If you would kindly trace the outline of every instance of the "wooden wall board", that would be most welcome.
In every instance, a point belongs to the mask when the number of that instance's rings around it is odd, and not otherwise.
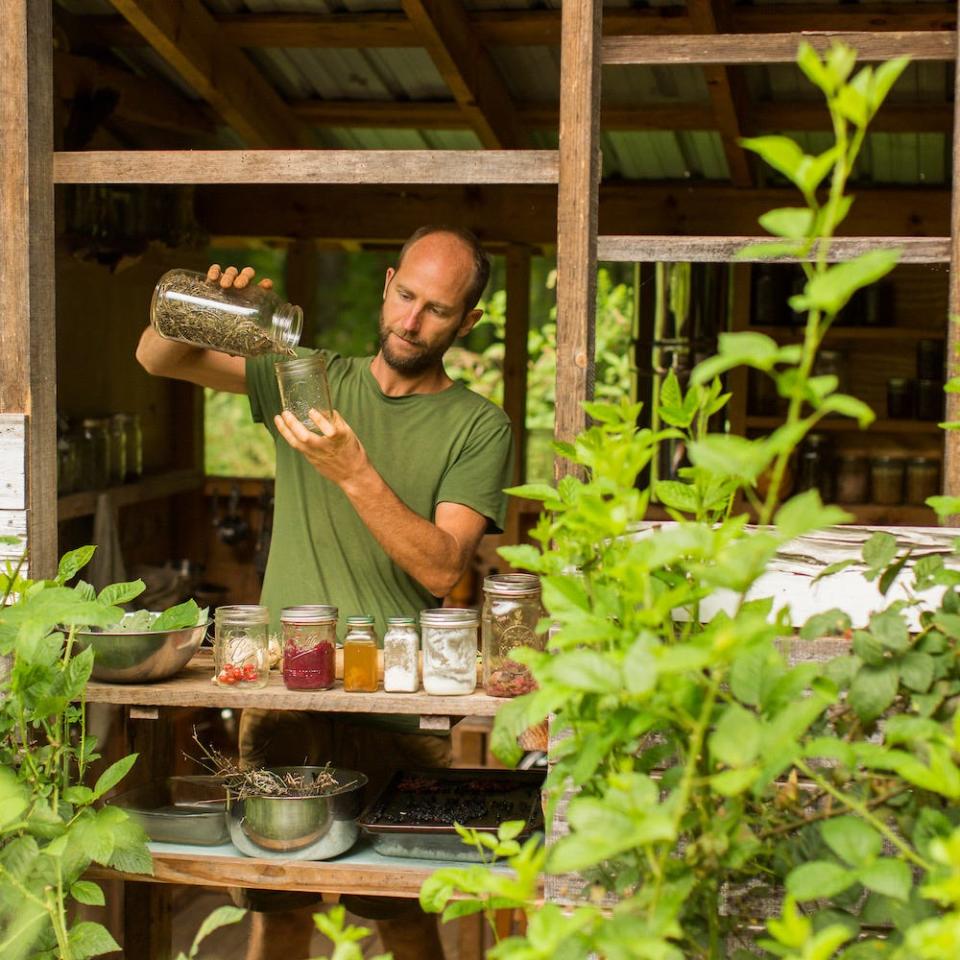
[[[947,338],[947,375],[952,378],[960,375],[960,285],[960,145],[956,136],[960,129],[960,71],[956,71],[954,105],[954,137],[952,145],[952,180],[954,187],[951,199],[950,216],[951,249],[951,265],[948,300],[948,315],[950,319]],[[944,451],[943,492],[947,495],[960,496],[960,431],[947,431]],[[960,421],[960,394],[950,392],[947,396],[946,417],[948,421]],[[960,516],[952,519],[960,521]]]
[[[0,413],[0,509],[9,510],[24,510],[27,506],[26,455],[27,443],[27,418],[25,414]]]
[[[744,237],[666,236],[626,236],[604,235],[598,238],[598,256],[599,260],[638,262],[727,262],[735,259],[744,262],[793,262],[796,258],[773,258],[749,255],[739,256],[741,250],[749,244],[770,244],[782,242],[779,238],[763,236]],[[831,242],[828,259],[832,262],[848,260],[874,249],[897,247],[901,249],[901,263],[949,263],[951,240],[947,237],[838,237]]]
[[[754,64],[791,63],[795,61],[799,43],[804,40],[820,51],[826,50],[834,40],[842,40],[857,49],[861,62],[891,59],[898,56],[909,55],[915,60],[950,61],[956,56],[956,34],[951,31],[922,31],[875,33],[863,32],[805,31],[800,33],[729,34],[658,37],[641,36],[605,38],[602,45],[604,65]]]
[[[106,151],[60,152],[54,155],[54,180],[58,183],[256,184],[506,184],[515,183],[550,184],[558,182],[558,155],[556,151],[527,150],[487,151],[344,150],[219,150],[211,151]]]

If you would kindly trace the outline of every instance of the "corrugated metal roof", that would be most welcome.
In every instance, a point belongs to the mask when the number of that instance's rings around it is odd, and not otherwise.
[[[288,100],[451,100],[450,92],[426,51],[418,48],[326,49],[258,49],[247,52],[270,83]],[[604,176],[634,179],[724,179],[729,176],[721,139],[715,131],[603,131]],[[869,135],[855,176],[862,182],[943,184],[950,176],[949,137],[941,133],[876,133]],[[697,66],[681,65],[674,67],[629,66],[604,69],[602,77],[603,104],[620,107],[670,103],[708,102],[709,95],[702,71]],[[561,76],[558,49],[543,47],[491,47],[490,54],[517,102],[557,103]],[[335,127],[318,131],[324,146],[357,149],[475,149],[481,145],[473,132]],[[402,10],[400,0],[203,0],[213,13],[355,13]],[[953,100],[954,64],[923,62],[910,65],[890,95],[890,101],[948,103]],[[820,97],[793,64],[743,67],[752,98],[768,100],[816,100]],[[139,74],[161,78],[194,100],[197,94],[149,47],[133,47],[113,52]],[[562,0],[464,0],[468,9],[487,10],[559,9]],[[56,0],[59,5],[77,15],[115,13],[109,0]],[[786,112],[782,129],[798,138],[806,150],[821,151],[831,142],[826,132],[792,134]],[[532,135],[536,147],[556,147],[556,131],[534,131]],[[622,8],[634,5],[631,0],[605,0],[605,8]],[[237,139],[224,129],[221,144],[235,147]],[[811,0],[753,0],[758,3],[791,2],[810,4]],[[676,5],[677,0],[652,0],[647,6]],[[823,6],[834,6],[837,0],[823,0]]]

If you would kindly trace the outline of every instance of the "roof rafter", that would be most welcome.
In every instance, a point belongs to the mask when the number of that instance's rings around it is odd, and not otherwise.
[[[197,91],[249,145],[257,147],[310,146],[314,143],[309,127],[293,114],[284,101],[241,50],[224,39],[216,22],[198,0],[180,0],[176,4],[160,0],[111,0],[114,7],[143,37],[151,47]]]
[[[402,0],[404,10],[448,87],[482,143],[485,147],[497,149],[523,146],[529,141],[513,105],[511,95],[489,53],[476,36],[460,0]]]

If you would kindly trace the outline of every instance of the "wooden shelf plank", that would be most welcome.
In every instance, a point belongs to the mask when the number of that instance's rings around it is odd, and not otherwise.
[[[464,865],[453,861],[385,857],[375,852],[367,839],[361,838],[351,851],[335,859],[324,861],[280,860],[246,857],[231,844],[209,847],[150,842],[154,865],[154,876],[129,874],[93,866],[86,874],[91,877],[215,887],[239,886],[258,889],[283,890],[416,898],[423,882],[439,868]]]
[[[261,689],[240,690],[214,684],[211,680],[213,674],[212,657],[204,649],[176,677],[154,684],[120,684],[89,681],[86,693],[87,702],[159,707],[186,706],[242,709],[246,706],[277,710],[305,710],[321,712],[434,716],[493,716],[509,700],[491,697],[479,691],[466,696],[432,696],[424,692],[406,694],[384,693],[346,693],[340,684],[328,691],[293,691],[285,689],[279,671],[272,671],[268,685]]]
[[[839,326],[829,329],[823,341],[827,343],[854,342],[883,344],[928,339],[942,340],[946,334],[946,326],[939,328],[892,326],[887,327]],[[746,331],[762,333],[780,341],[798,342],[802,340],[804,334],[800,328],[770,325],[750,325]]]
[[[726,262],[736,260],[743,262],[796,262],[797,258],[787,257],[778,258],[742,257],[737,254],[749,244],[766,244],[783,242],[778,238],[763,236],[663,236],[641,235],[605,235],[598,238],[598,260],[605,261],[645,262]],[[901,249],[900,263],[950,263],[950,237],[838,237],[831,242],[828,259],[831,263],[848,260],[874,249],[896,247]]]
[[[940,434],[944,432],[936,421],[922,421],[910,419],[885,419],[877,418],[868,429],[872,433]],[[816,432],[859,432],[860,428],[856,421],[848,418],[826,418],[817,423]],[[752,416],[748,415],[745,420],[745,424],[748,429],[760,429],[773,430],[783,425],[785,419],[775,416]]]
[[[821,52],[826,51],[834,40],[840,40],[857,49],[859,62],[884,60],[908,54],[914,60],[952,61],[956,54],[956,31],[851,32],[822,30],[797,33],[693,35],[683,36],[629,36],[605,38],[601,44],[604,65],[750,64],[794,63],[799,43],[804,40]]]
[[[60,522],[94,513],[98,499],[102,494],[107,496],[115,507],[120,507],[156,499],[201,488],[204,481],[203,476],[193,470],[186,469],[145,477],[139,482],[112,487],[101,491],[83,491],[63,496],[58,499],[57,517]]]
[[[359,151],[337,150],[200,150],[196,151],[101,151],[59,152],[54,154],[54,183],[122,183],[201,184],[244,183],[317,184],[555,184],[559,175],[558,152],[546,150],[485,150],[465,151],[375,150]]]

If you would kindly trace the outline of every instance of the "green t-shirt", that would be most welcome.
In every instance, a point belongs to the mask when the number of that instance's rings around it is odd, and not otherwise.
[[[261,602],[269,606],[273,624],[278,625],[281,607],[329,602],[339,608],[341,627],[349,615],[368,614],[375,617],[381,641],[388,616],[414,616],[440,602],[388,557],[337,485],[323,477],[280,437],[272,420],[282,407],[273,365],[277,357],[267,356],[247,360],[246,381],[254,421],[263,422],[276,440],[276,475],[274,524]],[[432,522],[437,504],[447,502],[462,503],[488,518],[488,530],[499,531],[503,527],[506,505],[503,488],[509,484],[512,450],[510,421],[500,408],[458,383],[439,393],[392,397],[384,395],[370,370],[371,358],[345,358],[327,354],[332,403],[359,438],[373,467],[407,507]],[[299,350],[303,357],[313,351]]]

